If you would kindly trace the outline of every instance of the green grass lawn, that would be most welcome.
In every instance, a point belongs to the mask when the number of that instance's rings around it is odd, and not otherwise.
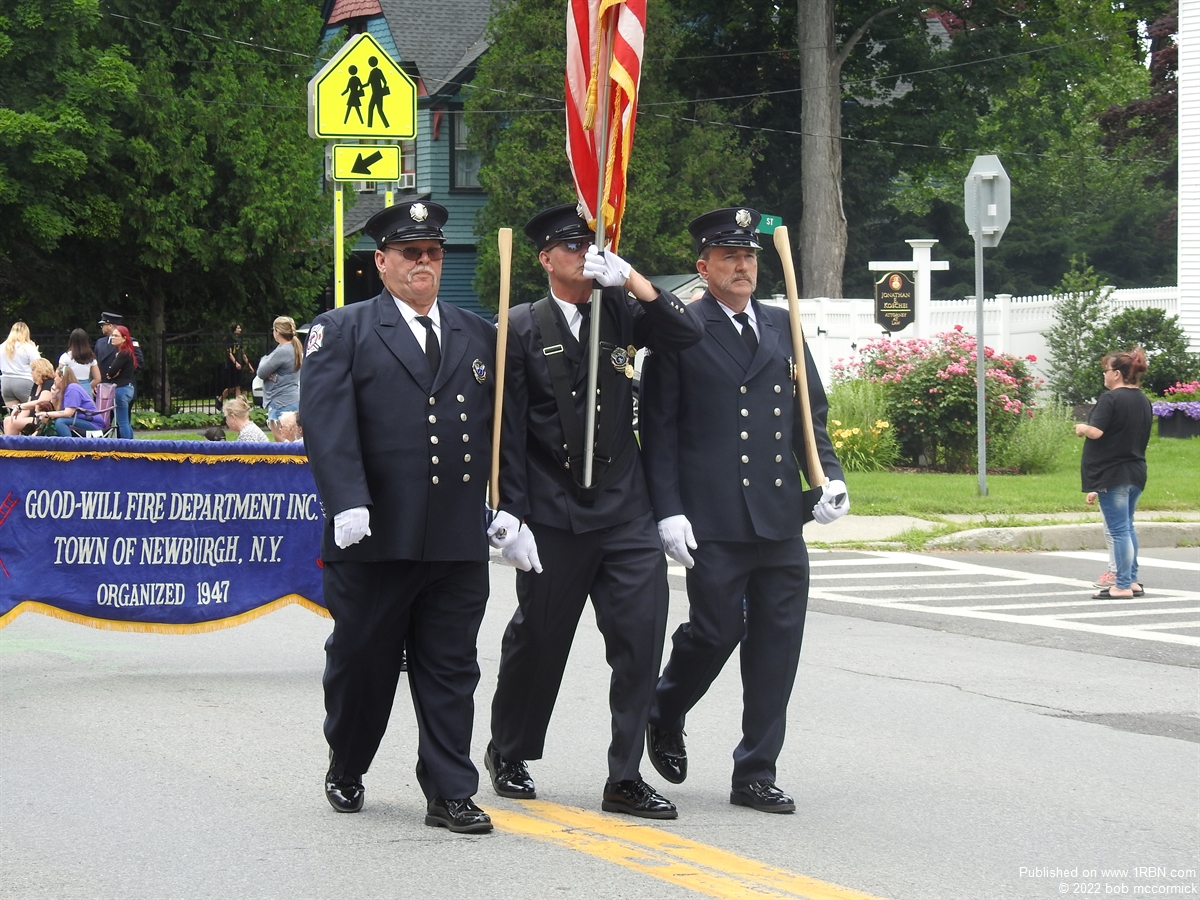
[[[1073,443],[1060,468],[1053,473],[1038,475],[988,475],[988,497],[978,496],[978,476],[973,474],[906,473],[894,472],[848,473],[847,480],[854,515],[901,515],[990,514],[1009,516],[1097,509],[1086,505],[1080,486],[1079,458],[1083,441]],[[1200,438],[1178,439],[1152,437],[1147,449],[1148,485],[1139,502],[1139,510],[1200,511]]]

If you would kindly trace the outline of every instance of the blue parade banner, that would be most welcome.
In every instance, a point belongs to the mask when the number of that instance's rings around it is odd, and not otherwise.
[[[321,587],[320,543],[323,515],[302,444],[0,437],[0,629],[28,610],[99,628],[174,633],[208,631],[237,625],[294,602],[325,616]]]

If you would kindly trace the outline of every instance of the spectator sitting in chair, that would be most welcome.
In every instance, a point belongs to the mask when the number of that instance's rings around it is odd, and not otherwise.
[[[28,399],[17,406],[3,422],[3,434],[11,436],[20,435],[28,431],[33,431],[37,423],[36,410],[39,403],[48,403],[52,401],[55,384],[55,372],[53,364],[49,360],[39,357],[30,362],[30,367],[33,377],[33,388]]]
[[[223,410],[227,427],[238,434],[236,441],[260,443],[269,441],[263,431],[254,423],[250,419],[250,404],[243,398],[237,397],[224,403]]]
[[[61,365],[54,380],[53,410],[36,412],[39,423],[44,424],[52,421],[56,435],[60,437],[80,436],[80,432],[92,430],[103,430],[104,423],[88,391],[80,385],[72,368],[68,365]]]

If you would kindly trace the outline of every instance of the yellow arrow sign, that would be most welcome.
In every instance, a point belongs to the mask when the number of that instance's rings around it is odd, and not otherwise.
[[[315,138],[413,138],[416,134],[416,84],[388,55],[374,37],[365,31],[351,39],[310,81],[308,87],[309,135]]]
[[[338,181],[381,181],[386,182],[399,180],[401,168],[401,155],[399,147],[392,145],[369,146],[334,144],[333,149],[333,180]]]

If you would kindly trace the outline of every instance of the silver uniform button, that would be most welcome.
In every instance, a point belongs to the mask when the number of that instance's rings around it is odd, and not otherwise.
[[[780,432],[776,432],[775,435],[775,439],[779,441],[782,437],[782,433]]]
[[[749,486],[750,482],[749,479],[743,479],[742,483],[743,483],[744,486]]]
[[[431,482],[435,485],[439,483],[439,479],[436,475],[432,477]]]
[[[776,479],[775,482],[775,486],[780,487],[783,483],[781,479]]]
[[[781,411],[778,407],[773,410],[775,416],[779,416],[781,415]]]
[[[743,407],[740,411],[740,415],[744,417],[748,417],[749,413],[748,409],[744,408]]]
[[[458,394],[457,397],[458,402],[465,402],[465,398],[463,394]]]
[[[744,431],[740,433],[740,439],[743,440],[747,440],[748,438],[748,433]]]
[[[740,393],[742,394],[746,394],[747,392],[747,387],[743,385],[739,389]]]
[[[747,455],[741,455],[740,459],[742,463],[748,463],[749,459]]]
[[[780,393],[781,391],[781,386],[779,385],[774,385],[774,392],[776,393]]]
[[[468,417],[467,418],[467,414],[463,413],[460,416],[461,421],[467,421]]]
[[[776,463],[778,463],[782,462],[782,456],[778,454],[775,458]]]
[[[462,437],[463,442],[469,442],[469,435],[464,433]]]
[[[465,454],[464,457],[464,462],[470,463],[471,459],[471,455],[469,454]]]
[[[432,414],[428,416],[428,422],[432,424],[436,423],[438,421],[437,420],[436,416]]]
[[[434,435],[430,437],[430,442],[435,445],[438,444],[439,440],[437,436],[435,435]]]
[[[434,466],[435,465],[439,464],[439,457],[435,455],[431,457],[431,462]]]
[[[429,397],[428,400],[428,404],[431,406],[435,405],[436,401],[434,397]]]
[[[470,474],[464,474],[462,478],[463,482],[469,482],[471,477]]]

